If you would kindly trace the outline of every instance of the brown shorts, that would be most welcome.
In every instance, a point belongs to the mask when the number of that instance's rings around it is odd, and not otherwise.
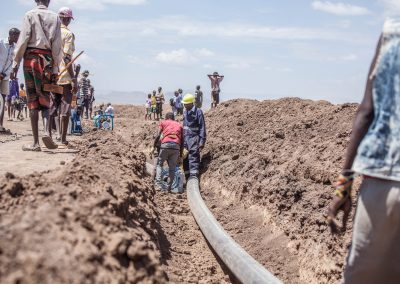
[[[220,92],[218,91],[213,91],[212,94],[212,102],[216,104],[219,104],[220,100]]]
[[[73,85],[70,84],[66,85],[62,85],[64,89],[64,93],[62,95],[60,94],[53,94],[51,95],[52,97],[50,109],[50,115],[55,116],[70,116],[71,106],[73,94],[72,93],[72,86]],[[58,111],[59,109],[59,113],[58,115]]]

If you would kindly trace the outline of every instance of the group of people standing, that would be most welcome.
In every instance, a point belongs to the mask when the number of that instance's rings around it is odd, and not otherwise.
[[[78,108],[79,104],[85,108],[87,117],[91,116],[92,106],[94,99],[94,89],[90,83],[88,70],[84,72],[78,85],[78,78],[80,71],[80,65],[74,65],[73,55],[75,51],[75,36],[69,28],[70,23],[74,19],[72,9],[65,7],[60,9],[58,14],[48,10],[50,0],[35,0],[37,7],[25,14],[21,31],[16,28],[10,29],[8,41],[0,41],[0,66],[1,70],[0,79],[1,102],[0,111],[0,131],[5,131],[3,125],[5,100],[12,101],[14,89],[9,87],[17,81],[17,75],[22,61],[27,93],[23,89],[17,98],[26,105],[29,111],[33,136],[33,144],[23,146],[24,151],[41,151],[39,140],[39,113],[42,117],[45,131],[42,141],[48,149],[56,149],[59,145],[52,140],[52,130],[55,124],[60,135],[61,145],[68,145],[67,136],[68,126],[70,122],[71,108]],[[77,95],[79,88],[82,96]],[[26,101],[23,94],[26,94]]]
[[[162,87],[158,87],[158,91],[154,90],[153,93],[149,93],[146,100],[145,107],[145,120],[149,120],[153,119],[156,120],[163,119],[163,106],[165,103],[165,96]],[[207,75],[211,82],[211,108],[215,108],[220,102],[220,84],[225,77],[217,72],[215,72],[211,75],[212,74]],[[175,117],[182,116],[184,112],[183,91],[180,87],[178,90],[174,92],[174,95],[169,101],[170,106]],[[202,109],[204,100],[203,92],[200,85],[197,85],[194,94],[195,99],[194,104],[197,108]]]

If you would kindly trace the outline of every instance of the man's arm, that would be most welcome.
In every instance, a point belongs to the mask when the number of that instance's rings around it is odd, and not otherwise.
[[[22,27],[19,38],[14,51],[14,55],[12,67],[13,67],[12,76],[14,78],[16,77],[18,72],[19,66],[23,58],[29,42],[31,35],[31,26],[28,15],[25,15],[23,21]]]
[[[204,115],[202,111],[200,109],[199,118],[199,136],[200,138],[199,145],[201,151],[203,149],[206,142],[206,129]]]
[[[63,59],[63,51],[61,33],[61,22],[59,18],[57,18],[57,23],[55,32],[54,37],[51,44],[52,44],[51,48],[53,60],[53,74],[58,74],[59,71],[60,73],[59,66],[60,64]]]
[[[223,81],[224,77],[224,75],[220,75],[222,76],[219,76],[218,81],[221,82]]]
[[[373,95],[372,96],[373,82],[374,79],[372,75],[375,69],[378,57],[380,52],[382,37],[381,37],[378,43],[376,50],[375,55],[371,64],[369,72],[363,100],[358,109],[355,120],[353,125],[353,129],[351,137],[347,151],[345,162],[343,167],[343,171],[347,171],[351,169],[359,146],[361,142],[365,136],[373,120],[374,116]]]
[[[162,130],[161,128],[158,132],[158,133],[155,138],[153,145],[154,148],[156,148],[158,143],[160,140],[162,134]]]
[[[358,109],[353,127],[353,131],[350,140],[346,155],[346,157],[341,176],[340,176],[336,185],[336,193],[328,209],[328,223],[330,226],[332,232],[337,232],[337,226],[334,220],[340,209],[344,211],[342,222],[342,230],[346,230],[347,221],[351,211],[351,194],[353,178],[354,174],[351,169],[359,146],[366,134],[374,118],[374,111],[372,90],[373,80],[373,72],[375,69],[380,51],[382,40],[382,36],[378,43],[375,54],[369,72],[364,96],[363,100]]]

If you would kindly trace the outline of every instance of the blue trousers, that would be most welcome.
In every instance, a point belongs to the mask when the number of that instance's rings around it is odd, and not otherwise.
[[[197,136],[185,136],[185,147],[189,152],[188,157],[185,159],[183,164],[186,177],[191,176],[197,176],[198,178],[200,166],[200,159],[199,140],[199,136],[195,135]]]

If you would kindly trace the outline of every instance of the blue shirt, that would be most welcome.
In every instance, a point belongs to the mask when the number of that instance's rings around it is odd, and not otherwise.
[[[181,94],[178,94],[180,95],[174,97],[174,104],[175,108],[181,108],[183,107],[182,100],[183,98]]]
[[[195,136],[199,136],[199,144],[200,146],[204,146],[206,142],[206,129],[204,117],[202,110],[198,108],[194,107],[192,109],[188,111],[186,110],[184,113],[184,119],[183,123],[184,129],[184,140],[189,139]]]
[[[372,89],[373,95],[374,117],[373,121],[367,133],[358,148],[357,155],[352,168],[359,173],[373,177],[390,180],[400,181],[400,79],[400,21],[393,24],[387,22],[383,33],[381,46],[377,61],[372,76],[373,84]]]
[[[19,87],[18,80],[16,79],[14,80],[10,80],[9,83],[9,90],[10,88],[9,96],[10,98],[14,98],[15,99],[19,97]]]

